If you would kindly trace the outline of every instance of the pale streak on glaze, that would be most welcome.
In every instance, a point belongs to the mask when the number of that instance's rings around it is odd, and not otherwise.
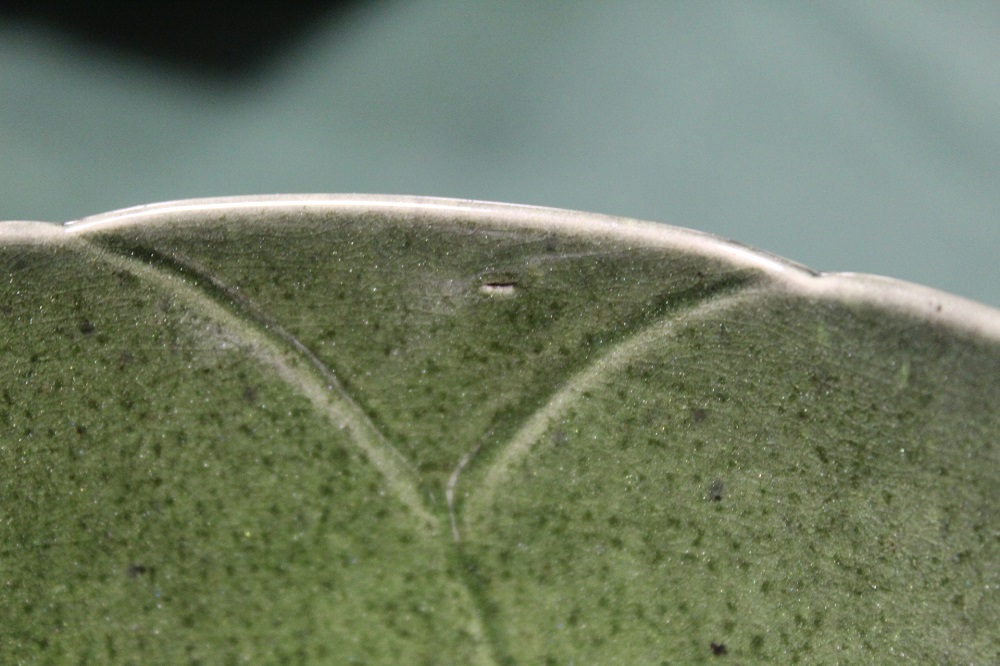
[[[433,533],[439,530],[438,520],[424,505],[419,498],[415,473],[400,453],[389,443],[352,399],[339,386],[328,381],[334,375],[327,369],[317,378],[315,365],[319,360],[293,337],[291,346],[295,354],[281,348],[251,322],[244,321],[177,275],[159,270],[143,263],[82,242],[82,246],[97,259],[158,285],[189,303],[208,319],[218,323],[240,343],[257,361],[271,369],[286,383],[303,396],[336,427],[346,432],[349,438],[384,477],[399,499],[419,517],[425,529]],[[302,367],[302,356],[313,366],[313,370]]]
[[[512,468],[527,456],[550,428],[567,414],[585,394],[598,388],[631,362],[645,357],[650,349],[663,349],[665,341],[673,335],[674,326],[741,302],[757,299],[767,290],[748,286],[735,293],[707,299],[697,306],[677,316],[655,322],[615,345],[611,350],[568,379],[549,399],[543,406],[534,411],[512,438],[503,445],[474,491],[469,497],[464,523],[467,527],[472,524],[477,513],[483,513],[509,476]],[[463,456],[463,460],[453,473],[449,485],[452,496],[460,474],[468,461]],[[455,541],[460,540],[453,516],[453,529]],[[454,517],[451,497],[449,497],[449,509]],[[465,455],[470,458],[475,454],[474,450]]]

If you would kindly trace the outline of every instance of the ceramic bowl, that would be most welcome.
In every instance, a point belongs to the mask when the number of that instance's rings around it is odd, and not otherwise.
[[[941,292],[881,277],[821,273],[718,237],[663,225],[543,208],[424,198],[317,195],[183,201],[128,209],[60,225],[22,222],[0,224],[3,327],[0,331],[0,663],[660,664],[665,663],[997,663],[1000,651],[1000,312]]]

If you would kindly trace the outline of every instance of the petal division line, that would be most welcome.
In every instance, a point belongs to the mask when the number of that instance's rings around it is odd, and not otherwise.
[[[237,314],[176,272],[125,256],[81,239],[85,248],[97,259],[155,284],[181,299],[234,336],[259,363],[270,368],[287,384],[308,400],[316,411],[324,415],[331,424],[347,432],[350,439],[386,479],[398,498],[414,512],[431,533],[438,531],[438,520],[420,500],[415,475],[406,460],[386,439],[354,400],[335,379],[335,375],[299,340],[266,318],[253,317],[254,313],[241,313],[236,302]],[[224,284],[192,267],[191,275],[211,282],[213,287],[225,293],[230,293]],[[274,337],[283,341],[288,348],[283,349]]]

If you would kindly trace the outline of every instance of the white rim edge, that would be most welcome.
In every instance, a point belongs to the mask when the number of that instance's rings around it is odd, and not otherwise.
[[[21,243],[36,242],[40,243],[67,240],[63,228],[57,223],[34,221],[11,220],[0,222],[0,239],[7,241],[15,241]]]

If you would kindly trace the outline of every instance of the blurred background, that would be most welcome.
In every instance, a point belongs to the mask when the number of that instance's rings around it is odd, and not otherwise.
[[[135,204],[202,196],[315,192],[365,192],[474,198],[579,209],[671,223],[727,236],[820,269],[871,272],[917,281],[1000,307],[1000,2],[799,2],[468,2],[464,0],[243,2],[35,0],[0,8],[0,218],[62,221]]]

